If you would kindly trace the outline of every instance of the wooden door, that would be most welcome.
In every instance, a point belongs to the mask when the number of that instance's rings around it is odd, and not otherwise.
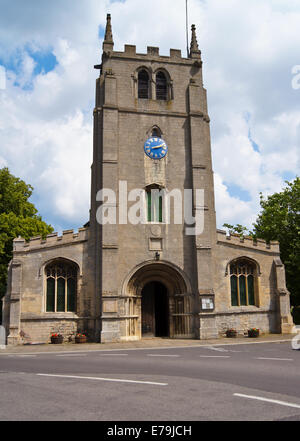
[[[143,289],[142,296],[142,336],[155,336],[155,322],[154,295],[154,291],[152,288],[151,283]]]

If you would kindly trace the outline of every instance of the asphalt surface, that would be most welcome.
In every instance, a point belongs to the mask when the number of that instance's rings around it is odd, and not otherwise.
[[[261,344],[234,344],[185,347],[138,348],[109,350],[91,350],[46,352],[32,351],[13,353],[3,351],[0,355],[0,421],[175,421],[247,421],[300,420],[300,351],[292,349],[291,342],[267,343]]]

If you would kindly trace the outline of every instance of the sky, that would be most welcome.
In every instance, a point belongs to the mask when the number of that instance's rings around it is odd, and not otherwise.
[[[122,51],[125,44],[136,44],[138,53],[146,53],[147,46],[159,46],[161,55],[169,55],[169,48],[180,49],[186,55],[185,0],[50,0],[0,0],[0,167],[8,167],[12,173],[34,187],[32,201],[45,221],[52,224],[56,231],[80,227],[88,221],[90,201],[90,167],[92,162],[93,114],[96,78],[100,73],[92,68],[101,62],[101,51],[107,12],[111,13],[115,50]],[[189,0],[189,24],[196,24],[198,42],[202,53],[204,86],[207,90],[210,119],[217,219],[217,225],[220,229],[224,223],[241,224],[251,228],[260,210],[259,200],[261,191],[265,196],[283,190],[286,180],[293,180],[299,173],[300,117],[300,0]]]

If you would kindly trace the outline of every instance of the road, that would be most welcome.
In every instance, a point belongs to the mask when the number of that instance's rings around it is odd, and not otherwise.
[[[192,421],[243,421],[300,420],[300,351],[292,349],[290,341],[284,343],[242,344],[218,346],[155,348],[138,349],[41,353],[37,352],[16,354],[0,353],[0,421]]]

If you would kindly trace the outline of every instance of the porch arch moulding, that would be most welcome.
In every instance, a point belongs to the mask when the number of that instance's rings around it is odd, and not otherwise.
[[[191,284],[187,276],[180,268],[173,264],[164,260],[156,261],[151,260],[138,265],[132,269],[125,279],[122,285],[120,295],[125,297],[132,296],[141,296],[142,290],[147,283],[157,281],[165,285],[168,290],[170,296],[181,295],[192,295],[192,291]]]

